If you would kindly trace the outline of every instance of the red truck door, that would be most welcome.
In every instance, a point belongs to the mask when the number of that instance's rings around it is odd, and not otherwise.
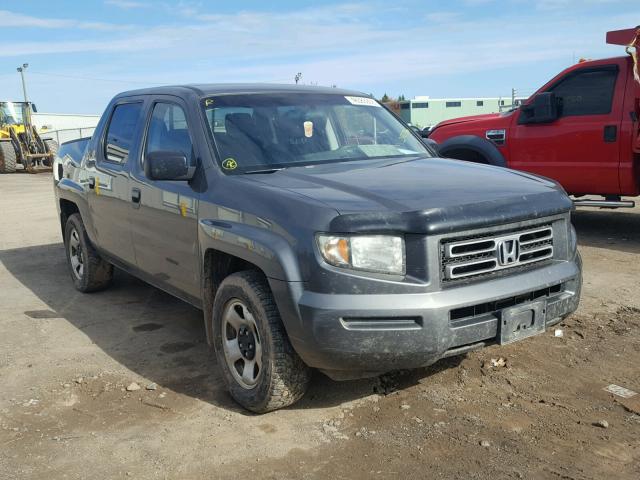
[[[558,118],[550,123],[536,124],[519,124],[516,116],[510,140],[510,167],[543,175],[559,181],[568,192],[575,194],[585,193],[620,194],[619,175],[619,142],[625,86],[627,79],[625,58],[589,63],[569,71],[545,85],[539,92],[554,92],[561,103]]]

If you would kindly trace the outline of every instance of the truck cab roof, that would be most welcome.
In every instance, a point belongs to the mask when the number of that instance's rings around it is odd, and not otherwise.
[[[222,83],[218,84],[191,84],[153,87],[149,88],[133,90],[120,93],[117,98],[142,95],[166,95],[183,96],[192,94],[201,97],[216,95],[235,94],[287,93],[312,93],[345,95],[370,96],[357,91],[330,87],[284,84],[250,83]]]

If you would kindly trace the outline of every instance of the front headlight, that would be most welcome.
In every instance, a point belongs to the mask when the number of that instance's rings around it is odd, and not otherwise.
[[[317,236],[318,246],[322,256],[327,263],[339,267],[372,272],[405,275],[405,249],[404,240],[401,236],[378,235],[354,235],[342,236],[321,234]]]

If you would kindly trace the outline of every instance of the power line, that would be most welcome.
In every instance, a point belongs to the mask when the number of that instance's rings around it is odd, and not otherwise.
[[[125,80],[111,79],[92,77],[77,76],[73,75],[59,74],[40,72],[36,72],[30,71],[31,75],[32,74],[43,76],[48,76],[74,79],[92,81],[100,81],[122,83],[130,84],[153,85],[164,85],[163,83],[151,82],[146,82],[130,80]]]
[[[168,83],[149,82],[145,81],[125,80],[92,77],[88,77],[73,75],[29,71],[32,74],[43,76],[48,76],[81,80],[92,81],[99,81],[120,83],[129,84],[137,84],[149,86],[158,86],[167,85]],[[287,78],[279,78],[281,79],[260,80],[268,83],[287,83],[291,80]],[[197,82],[189,82],[192,83],[199,83]]]

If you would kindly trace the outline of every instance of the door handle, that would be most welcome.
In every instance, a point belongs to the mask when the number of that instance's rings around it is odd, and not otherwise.
[[[615,143],[617,140],[617,125],[608,125],[604,127],[604,139],[605,143]]]
[[[91,190],[95,189],[96,180],[95,177],[89,177],[88,180],[88,185]]]
[[[134,207],[137,208],[140,206],[141,197],[141,193],[140,189],[136,188],[132,188],[131,193],[131,200],[134,204]]]

